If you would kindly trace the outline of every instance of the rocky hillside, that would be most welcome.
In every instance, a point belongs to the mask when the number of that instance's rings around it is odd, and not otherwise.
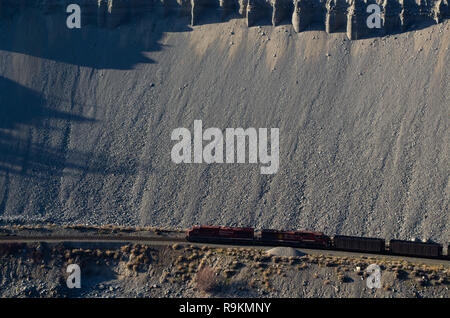
[[[339,8],[340,1],[320,3],[323,20],[292,26],[292,19],[302,0],[281,10],[276,1],[264,6],[263,16],[248,24],[249,17],[263,2],[220,2],[212,8],[185,2],[185,12],[175,0],[171,5],[141,6],[143,1],[130,1],[135,5],[121,8],[125,1],[82,1],[82,29],[67,29],[64,1],[2,1],[0,8],[0,217],[1,223],[77,223],[166,226],[186,227],[196,223],[288,229],[310,229],[336,233],[408,239],[412,237],[431,239],[444,243],[450,240],[448,203],[449,193],[449,136],[448,132],[450,23],[444,17],[449,4],[444,1],[420,2],[424,19],[414,19],[380,35],[363,35],[364,39],[349,41],[346,34],[348,24]],[[171,160],[171,131],[183,126],[192,131],[194,120],[203,120],[203,127],[280,128],[280,168],[275,175],[261,175],[259,164],[174,164]],[[406,15],[405,2],[386,1],[383,11],[391,4]],[[221,9],[228,3],[234,4],[225,17]],[[334,30],[333,17],[340,21]]]
[[[404,30],[419,23],[439,23],[450,15],[450,9],[448,0],[431,0],[427,1],[415,0],[284,0],[96,0],[83,0],[75,2],[71,0],[34,0],[28,1],[0,0],[0,18],[19,13],[26,7],[33,7],[39,9],[46,14],[64,12],[64,7],[73,3],[79,4],[82,9],[84,23],[100,26],[116,27],[140,19],[147,11],[166,17],[171,14],[190,17],[190,25],[200,24],[202,20],[209,19],[214,13],[219,16],[222,21],[230,17],[234,13],[246,19],[247,26],[263,25],[269,21],[275,26],[290,21],[295,31],[300,32],[305,30],[312,25],[324,28],[329,33],[345,29],[350,40],[363,37],[384,35]],[[379,30],[370,29],[367,25],[366,20],[374,11],[367,7],[372,4],[377,4],[380,9],[380,17],[383,21],[383,27]]]
[[[0,244],[0,273],[0,297],[97,297],[101,298],[120,297],[287,297],[322,297],[343,298],[354,297],[377,298],[448,298],[450,281],[449,266],[414,263],[401,260],[385,260],[373,257],[342,257],[323,255],[276,256],[265,250],[238,248],[211,248],[176,244],[169,246],[157,246],[137,244],[130,245],[117,243],[102,244],[84,243],[66,243],[54,244],[39,243],[35,244]],[[78,264],[80,269],[80,289],[67,287],[68,276],[67,269],[70,264]],[[368,266],[376,262],[380,267],[380,288],[369,288],[367,281],[369,275]]]

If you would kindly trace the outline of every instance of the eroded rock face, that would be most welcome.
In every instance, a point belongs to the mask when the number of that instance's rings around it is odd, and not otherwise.
[[[82,9],[83,23],[112,28],[131,21],[146,11],[160,12],[164,15],[176,13],[180,16],[189,16],[191,25],[196,25],[203,15],[210,11],[204,9],[220,10],[223,19],[231,14],[236,13],[245,18],[249,27],[270,21],[274,27],[290,19],[295,32],[300,32],[314,24],[320,26],[328,33],[346,30],[349,39],[356,39],[367,36],[376,36],[405,30],[413,25],[426,21],[433,21],[438,24],[449,16],[449,0],[298,0],[78,0],[77,2]],[[36,0],[32,1],[18,0],[0,0],[0,18],[8,18],[24,8],[35,7],[42,9],[45,14],[59,11],[64,12],[64,7],[74,1],[64,0]],[[371,4],[377,4],[381,10],[380,15],[382,23],[381,29],[375,30],[368,27],[366,22],[371,12],[367,12],[367,7]]]
[[[317,9],[322,7],[310,0],[294,0],[294,9],[292,21],[294,28],[295,32],[300,32],[304,30],[314,22],[318,19],[320,20],[321,12]]]
[[[279,24],[284,20],[287,20],[290,16],[292,14],[293,8],[292,4],[293,2],[289,0],[271,0],[271,4],[273,9],[272,12],[272,25],[275,26]]]
[[[219,7],[221,11],[222,20],[223,19],[224,19],[232,13],[235,12],[239,10],[239,4],[238,0],[219,0]]]
[[[347,11],[347,2],[344,0],[326,0],[326,12],[325,29],[327,33],[331,33],[336,31],[345,26],[347,21],[346,13]]]
[[[386,33],[390,33],[401,28],[401,23],[400,14],[402,10],[402,8],[400,2],[396,0],[384,0],[383,5],[382,3],[383,9],[382,18],[384,23],[384,27],[386,31]]]

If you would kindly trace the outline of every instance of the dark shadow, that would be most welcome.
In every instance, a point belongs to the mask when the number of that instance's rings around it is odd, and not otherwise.
[[[60,296],[72,298],[89,296],[92,293],[101,293],[105,291],[101,288],[106,288],[110,281],[116,280],[118,275],[110,266],[106,265],[106,261],[95,257],[85,256],[75,260],[82,270],[82,276],[81,280],[82,288],[75,288],[71,289],[67,287],[66,281],[62,279],[58,287],[58,293]]]
[[[310,24],[304,29],[304,32],[311,31],[324,31],[325,33],[325,25],[316,21],[315,21]]]
[[[345,276],[342,278],[342,282],[345,283],[351,283],[355,281],[351,278],[352,277],[347,276]]]
[[[378,37],[398,35],[403,33],[422,30],[430,27],[437,24],[434,20],[428,17],[423,17],[423,19],[419,21],[412,23],[406,25],[402,27],[399,26],[389,30],[386,30],[383,26],[379,29],[376,28],[372,29],[367,29],[365,33],[361,34],[358,38],[358,40],[376,38]],[[346,32],[342,29],[335,32]]]
[[[307,253],[305,253],[299,250],[296,250],[296,255],[297,253],[296,257],[303,257],[307,255]]]
[[[255,6],[252,14],[249,13],[248,19],[251,26],[272,26],[272,8],[269,3],[262,3],[262,4]]]
[[[174,0],[166,8],[159,2],[150,2],[146,7],[128,8],[123,17],[99,16],[96,8],[92,6],[82,18],[82,29],[70,29],[66,27],[67,14],[63,5],[59,5],[50,12],[37,8],[21,6],[8,13],[0,19],[0,50],[15,52],[70,64],[98,69],[131,69],[140,63],[156,63],[144,53],[160,51],[164,48],[159,42],[165,32],[191,32],[191,9],[186,0],[181,6]],[[378,37],[423,29],[435,24],[434,20],[423,13],[425,9],[411,1],[411,10],[419,15],[406,17],[406,25],[399,27],[398,7],[393,7],[389,20],[381,29],[371,29],[365,28],[358,34],[358,39]],[[237,1],[231,3],[229,8],[220,8],[217,1],[210,4],[197,5],[194,16],[194,25],[205,25],[228,21],[234,18],[243,18],[238,12],[239,6]],[[250,26],[272,25],[272,8],[268,2],[256,2],[250,18]],[[325,8],[317,5],[312,5],[309,24],[304,31],[325,31]],[[294,4],[290,3],[278,25],[290,24]],[[346,23],[341,23],[333,32],[346,32]],[[370,13],[363,11],[359,20],[364,22]],[[441,20],[448,18],[444,10]]]
[[[258,293],[255,289],[250,287],[247,281],[242,280],[234,278],[230,278],[229,281],[223,281],[219,283],[213,291],[214,297],[257,297]]]
[[[408,279],[408,273],[406,271],[399,269],[395,272],[395,277],[400,280],[404,280]]]
[[[80,171],[88,173],[107,174],[130,174],[135,172],[135,166],[129,164],[125,165],[118,164],[105,155],[97,155],[70,149],[68,145],[68,139],[70,135],[70,125],[75,122],[86,124],[95,124],[96,120],[78,115],[52,109],[46,106],[46,102],[41,95],[34,91],[5,78],[0,76],[0,175],[5,175],[5,182],[9,183],[9,173],[48,179]],[[35,141],[32,134],[48,135],[50,131],[59,128],[61,139],[57,146],[49,146],[46,141]],[[63,128],[52,127],[51,123],[63,123]],[[4,198],[9,194],[0,190]],[[0,212],[2,209],[3,199],[0,203]],[[8,187],[6,184],[3,188],[7,191]]]
[[[156,63],[144,53],[159,51],[163,48],[158,42],[165,32],[171,32],[190,31],[188,25],[190,21],[181,19],[176,15],[169,14],[165,15],[161,8],[150,11],[140,13],[134,22],[126,20],[117,26],[112,26],[108,21],[102,22],[98,19],[82,16],[82,29],[69,29],[66,25],[67,15],[62,7],[58,7],[55,13],[47,14],[40,8],[24,8],[8,17],[0,19],[0,50],[10,51],[69,64],[97,69],[133,69],[138,63]]]
[[[201,10],[196,18],[196,22],[195,25],[206,25],[210,24],[221,23],[229,21],[235,18],[243,18],[237,13],[237,9],[234,9],[233,11],[221,9],[222,8],[218,7],[210,6],[212,7],[207,7]]]
[[[294,9],[293,7],[288,7],[290,8],[286,8],[287,13],[286,13],[276,25],[277,26],[287,26],[292,25],[292,17]]]
[[[7,129],[14,129],[21,125],[27,125],[40,126],[43,118],[51,118],[63,120],[78,121],[88,121],[92,122],[96,120],[86,118],[82,116],[75,115],[51,109],[44,106],[45,102],[41,96],[36,92],[20,85],[10,80],[0,76],[0,137],[3,137],[1,132]]]

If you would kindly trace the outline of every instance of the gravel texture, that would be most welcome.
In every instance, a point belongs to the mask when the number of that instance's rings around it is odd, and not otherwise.
[[[312,30],[298,34],[288,25],[247,28],[243,19],[235,19],[222,23],[206,23],[192,28],[184,18],[151,16],[113,29],[85,26],[80,30],[67,30],[64,16],[44,15],[31,9],[0,23],[0,223],[33,224],[44,222],[71,224],[80,223],[187,227],[196,224],[207,224],[286,229],[308,229],[333,234],[361,235],[405,239],[416,237],[445,243],[450,241],[448,202],[449,194],[449,93],[450,22],[385,37],[348,41],[343,33],[330,34]],[[275,175],[261,175],[259,164],[174,164],[171,160],[171,131],[179,126],[193,130],[193,121],[202,119],[204,128],[280,128],[280,169]]]

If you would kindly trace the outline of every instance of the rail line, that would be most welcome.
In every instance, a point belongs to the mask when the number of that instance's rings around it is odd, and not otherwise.
[[[184,238],[178,237],[165,237],[147,236],[125,235],[29,235],[4,235],[0,237],[0,244],[15,243],[36,243],[40,242],[53,243],[74,243],[78,242],[89,243],[139,243],[146,244],[167,245],[181,243],[197,246],[203,246],[229,248],[242,247],[246,248],[267,249],[277,246],[289,246],[291,245],[277,244],[248,244],[251,242],[227,242],[221,241],[197,242],[189,241]],[[291,246],[304,253],[313,255],[326,254],[334,256],[349,257],[359,257],[364,256],[379,257],[397,260],[407,260],[413,262],[450,266],[450,261],[444,257],[440,258],[431,258],[406,256],[364,252],[360,252],[332,249],[315,248],[307,247]]]
[[[15,242],[125,242],[165,242],[170,243],[183,242],[190,243],[183,238],[171,237],[138,236],[130,235],[85,235],[87,236],[71,235],[67,236],[63,235],[53,235],[49,236],[39,235],[22,236],[8,235],[6,236],[0,236],[0,244],[8,242],[8,243]]]

